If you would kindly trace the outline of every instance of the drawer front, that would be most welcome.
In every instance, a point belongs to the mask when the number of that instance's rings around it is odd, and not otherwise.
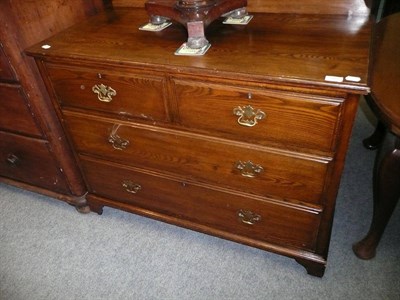
[[[162,77],[125,73],[121,75],[106,71],[97,71],[92,68],[67,68],[56,65],[48,64],[47,69],[56,95],[60,103],[64,107],[70,107],[87,109],[105,113],[109,113],[118,115],[122,118],[139,118],[143,119],[165,121],[167,118],[165,96],[166,92],[165,83]]]
[[[52,155],[49,153],[46,142],[39,140],[2,132],[0,130],[0,176],[30,184],[58,192],[67,194],[69,191],[62,175],[59,171],[56,165],[52,159]]]
[[[5,54],[3,49],[1,46],[1,42],[0,45],[0,80],[10,81],[14,81],[16,80],[15,76],[8,59]]]
[[[86,153],[96,156],[100,156],[113,161],[182,175],[192,179],[263,196],[273,196],[315,203],[319,203],[323,192],[328,163],[299,156],[285,155],[275,152],[268,151],[264,148],[256,149],[251,145],[245,144],[229,144],[199,136],[187,135],[174,131],[148,126],[124,125],[116,124],[111,121],[83,118],[66,114],[65,118],[77,150],[81,153]]]
[[[4,84],[0,84],[0,128],[5,130],[22,133],[34,136],[41,136],[41,132],[39,130],[27,105],[26,101],[25,96],[22,90],[19,85]]]
[[[328,152],[334,150],[336,132],[343,99],[325,99],[308,97],[303,95],[269,91],[250,88],[229,87],[221,85],[179,80],[174,80],[176,97],[178,102],[179,115],[178,119],[182,125],[193,130],[205,131],[218,136],[241,140],[245,139],[246,141],[263,145],[275,146],[285,149],[308,149]]]
[[[320,220],[319,214],[241,196],[203,187],[185,183],[176,179],[167,178],[154,174],[147,174],[134,169],[130,169],[108,163],[104,163],[88,158],[82,157],[82,164],[89,187],[89,192],[104,197],[179,218],[258,240],[264,241],[287,246],[310,249],[314,249]]]

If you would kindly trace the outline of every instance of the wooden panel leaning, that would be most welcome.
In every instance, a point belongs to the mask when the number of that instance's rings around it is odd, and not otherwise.
[[[85,194],[86,189],[72,153],[65,137],[64,133],[33,60],[24,54],[23,49],[30,46],[67,28],[102,10],[103,6],[102,1],[69,0],[69,1],[54,0],[8,1],[0,1],[0,41],[2,48],[0,52],[1,68],[0,88],[4,96],[0,101],[0,110],[2,117],[0,124],[0,132],[8,139],[2,141],[0,146],[1,172],[0,181],[60,199],[75,205],[84,206],[85,200],[80,197]]]

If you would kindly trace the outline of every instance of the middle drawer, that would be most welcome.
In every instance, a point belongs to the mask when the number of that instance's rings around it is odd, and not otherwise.
[[[184,176],[189,180],[200,181],[241,191],[252,194],[298,200],[316,204],[320,204],[326,180],[327,172],[330,164],[329,160],[324,160],[295,153],[275,151],[249,144],[233,142],[188,133],[131,123],[115,123],[115,120],[85,116],[65,111],[65,119],[76,148],[79,153],[100,157],[104,159],[125,164]]]

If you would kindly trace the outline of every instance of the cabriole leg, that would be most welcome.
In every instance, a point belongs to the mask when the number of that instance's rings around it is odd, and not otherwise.
[[[373,219],[368,234],[360,241],[353,245],[353,250],[357,257],[364,259],[372,259],[376,254],[376,249],[388,222],[395,208],[400,196],[400,139],[391,134],[387,134],[384,141],[383,147],[378,152],[375,164],[373,184],[374,192],[374,206]]]

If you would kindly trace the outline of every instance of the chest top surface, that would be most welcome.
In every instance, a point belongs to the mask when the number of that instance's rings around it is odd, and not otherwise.
[[[207,29],[207,37],[212,46],[204,56],[191,57],[174,55],[175,50],[187,39],[186,30],[181,24],[174,24],[160,32],[142,31],[138,28],[149,20],[144,8],[118,8],[100,14],[28,49],[28,54],[43,58],[64,59],[72,59],[77,63],[91,61],[100,64],[114,64],[131,66],[140,68],[151,67],[161,72],[168,71],[194,74],[200,76],[222,76],[235,79],[268,81],[280,84],[298,84],[312,86],[342,89],[364,94],[369,91],[367,82],[368,72],[370,35],[372,21],[366,16],[287,14],[266,14],[254,13],[254,17],[248,25],[224,25],[220,19],[212,23]],[[326,76],[334,76],[339,82],[326,81]],[[41,47],[45,44],[51,46],[47,51]],[[346,80],[349,75],[352,80]]]

